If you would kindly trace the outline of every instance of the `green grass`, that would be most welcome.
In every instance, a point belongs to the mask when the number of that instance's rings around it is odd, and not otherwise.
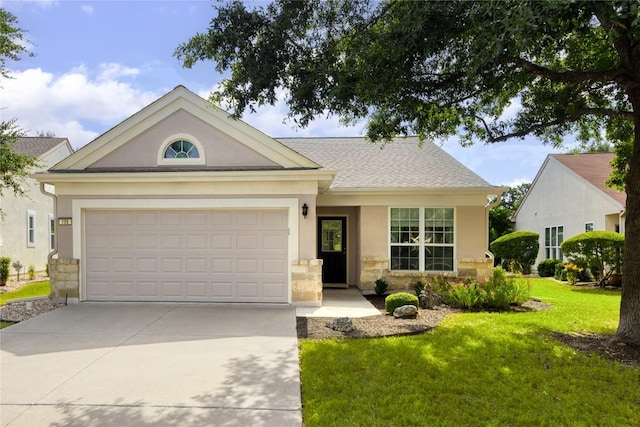
[[[0,295],[0,306],[5,305],[7,301],[16,299],[33,298],[31,297],[48,296],[50,293],[50,281],[43,281],[29,284],[19,289],[1,294]]]
[[[532,294],[553,305],[554,310],[524,313],[465,313],[448,318],[432,332],[424,335],[373,339],[303,340],[300,345],[302,390],[305,426],[631,426],[640,426],[640,370],[576,351],[549,338],[550,331],[590,331],[613,334],[617,325],[620,293],[591,289],[576,289],[547,279],[533,279]]]

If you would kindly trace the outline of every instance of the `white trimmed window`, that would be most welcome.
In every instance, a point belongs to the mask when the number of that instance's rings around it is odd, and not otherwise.
[[[205,161],[203,148],[199,141],[191,135],[183,134],[175,134],[166,139],[161,145],[158,154],[158,165],[204,165]]]
[[[34,211],[27,211],[27,247],[35,247],[36,221],[36,215]]]
[[[455,235],[455,217],[453,208],[390,208],[390,256],[391,270],[440,271],[455,271],[454,257]]]
[[[48,218],[49,218],[49,248],[52,252],[55,248],[55,221],[54,216],[50,214]]]
[[[560,246],[563,241],[563,226],[551,226],[549,227],[545,227],[545,255],[546,259],[556,259],[563,260],[563,254]]]

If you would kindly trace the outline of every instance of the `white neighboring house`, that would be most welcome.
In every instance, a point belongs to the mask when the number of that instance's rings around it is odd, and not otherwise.
[[[46,267],[48,254],[54,249],[55,232],[54,202],[52,197],[44,194],[40,191],[40,184],[32,178],[27,178],[23,184],[24,195],[16,197],[10,189],[4,189],[3,194],[0,198],[0,208],[4,214],[0,221],[0,256],[11,258],[11,264],[18,260],[24,267],[21,273],[26,273],[30,265],[38,272],[44,271]],[[37,157],[41,165],[35,172],[47,169],[65,158],[74,151],[66,138],[43,137],[22,137],[15,142],[14,149],[17,153],[26,154]],[[46,185],[45,191],[54,192],[54,186]],[[10,275],[15,275],[15,270],[11,265]]]
[[[515,230],[535,231],[540,234],[540,248],[535,265],[546,259],[564,259],[559,245],[565,240],[586,231],[603,230],[624,233],[624,221],[626,201],[626,193],[607,187],[605,183],[611,172],[612,153],[586,153],[582,154],[549,154],[545,160],[525,197],[515,214]]]

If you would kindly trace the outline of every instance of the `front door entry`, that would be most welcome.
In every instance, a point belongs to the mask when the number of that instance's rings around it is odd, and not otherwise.
[[[347,268],[346,243],[347,243],[346,232],[346,218],[342,217],[320,217],[318,220],[318,257],[323,260],[322,273],[322,280],[324,284],[346,284]]]

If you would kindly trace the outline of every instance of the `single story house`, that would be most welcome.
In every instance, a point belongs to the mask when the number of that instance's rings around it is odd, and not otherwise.
[[[544,259],[564,259],[560,245],[564,240],[586,231],[603,230],[624,233],[624,226],[626,199],[626,193],[606,186],[606,182],[612,171],[611,164],[614,153],[586,153],[582,154],[550,154],[546,158],[514,216],[516,230],[534,231],[540,234],[539,251],[535,266]]]
[[[16,196],[11,189],[5,189],[0,197],[0,209],[2,213],[0,217],[0,257],[11,257],[11,264],[18,262],[25,267],[21,271],[21,278],[32,266],[36,272],[44,272],[46,267],[48,254],[54,249],[55,232],[54,213],[54,200],[48,195],[43,193],[38,182],[32,178],[27,177],[22,186],[24,194]],[[16,153],[29,155],[38,159],[40,165],[36,171],[45,170],[62,160],[73,152],[71,146],[66,138],[42,137],[20,137],[12,147]],[[50,193],[54,193],[54,188],[47,184],[43,190]],[[11,265],[10,271],[13,276],[16,272]]]
[[[53,296],[84,301],[157,301],[290,303],[301,305],[321,305],[323,286],[351,286],[372,290],[375,280],[384,276],[394,288],[406,287],[425,275],[487,276],[493,264],[488,249],[488,196],[501,194],[503,188],[492,186],[429,141],[420,144],[417,138],[398,139],[382,147],[359,138],[273,138],[230,116],[180,85],[172,91],[135,114],[36,178],[57,187],[58,254],[53,266]]]

